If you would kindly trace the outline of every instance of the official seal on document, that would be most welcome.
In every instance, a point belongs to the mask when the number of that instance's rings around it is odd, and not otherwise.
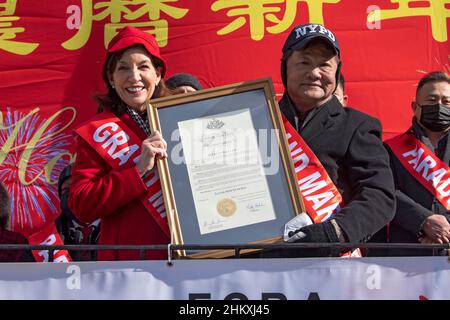
[[[229,198],[227,198],[220,200],[217,204],[217,208],[216,206],[217,211],[221,216],[225,217],[229,217],[233,215],[236,211],[237,205],[236,207],[236,203],[233,200]]]

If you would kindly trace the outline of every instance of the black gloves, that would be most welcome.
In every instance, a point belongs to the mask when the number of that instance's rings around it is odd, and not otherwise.
[[[300,237],[294,242],[314,242],[318,243],[335,242],[340,242],[336,230],[330,221],[326,221],[324,222],[305,226],[295,231],[295,233],[301,232],[305,235]]]

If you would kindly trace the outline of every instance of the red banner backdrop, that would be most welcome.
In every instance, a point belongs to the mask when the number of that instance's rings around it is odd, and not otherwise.
[[[288,33],[295,25],[308,22],[322,23],[334,32],[341,44],[344,73],[347,81],[346,90],[350,97],[349,104],[380,119],[383,125],[385,136],[389,137],[406,129],[411,119],[410,103],[414,96],[416,83],[423,73],[435,70],[449,70],[448,19],[450,15],[450,0],[201,0],[111,0],[107,1],[87,0],[0,0],[0,180],[5,184],[13,199],[13,213],[11,220],[13,228],[29,236],[52,223],[59,213],[56,183],[60,171],[73,157],[74,144],[71,135],[71,128],[95,114],[96,108],[92,98],[93,93],[103,89],[100,73],[106,45],[118,30],[126,25],[134,25],[154,34],[168,63],[167,77],[176,72],[188,72],[197,76],[205,87],[210,87],[270,76],[279,95],[283,92],[279,71],[281,48]]]

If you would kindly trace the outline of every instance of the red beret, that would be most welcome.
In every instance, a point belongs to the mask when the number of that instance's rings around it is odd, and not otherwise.
[[[113,37],[108,46],[107,52],[108,54],[139,44],[143,45],[150,54],[158,59],[162,62],[162,68],[161,75],[163,78],[166,71],[166,65],[163,59],[160,54],[160,49],[156,42],[155,38],[150,34],[139,29],[131,26],[125,26],[117,35]]]

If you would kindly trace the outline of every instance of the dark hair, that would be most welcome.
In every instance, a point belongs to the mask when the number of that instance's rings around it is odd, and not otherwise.
[[[108,55],[102,69],[102,78],[107,88],[107,92],[94,95],[98,106],[97,112],[99,113],[105,110],[111,111],[113,113],[118,116],[122,115],[125,111],[127,107],[112,87],[109,80],[109,75],[112,75],[116,67],[117,63],[120,59],[125,51],[133,47],[141,47],[145,49],[141,44],[128,47],[116,52],[114,52]],[[157,98],[172,95],[172,91],[166,87],[163,79],[161,78],[160,82],[155,88],[155,90],[151,98]],[[155,68],[162,67],[163,63],[157,58],[150,54],[152,63]]]
[[[196,90],[200,90],[203,88],[202,87],[199,81],[194,75],[187,73],[179,73],[173,75],[167,79],[166,84],[170,89],[174,89],[178,88],[182,86],[190,86]]]
[[[7,228],[9,224],[10,210],[10,199],[9,195],[7,191],[1,182],[0,183],[0,227],[3,228]]]
[[[72,164],[68,164],[61,172],[58,179],[58,194],[60,199],[61,199],[62,191],[62,187],[64,183],[67,179],[71,178]]]
[[[450,78],[448,74],[444,72],[440,71],[434,71],[427,74],[423,77],[420,80],[416,90],[416,95],[423,86],[428,83],[433,82],[446,82],[450,84]]]
[[[342,91],[345,92],[345,82],[344,75],[341,73],[340,72],[338,85],[342,87]]]

